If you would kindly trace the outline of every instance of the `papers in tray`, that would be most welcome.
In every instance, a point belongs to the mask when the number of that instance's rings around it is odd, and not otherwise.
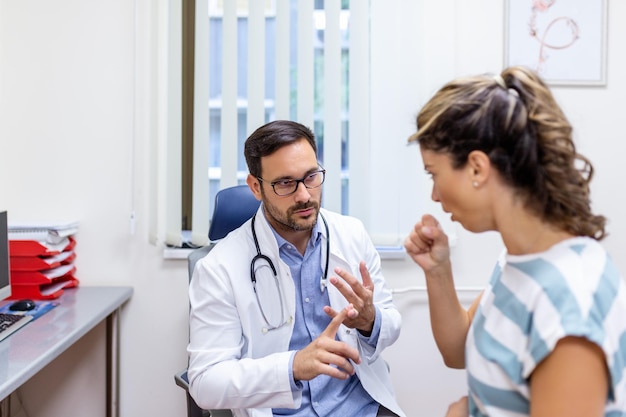
[[[25,285],[29,285],[48,284],[69,279],[73,277],[73,275],[76,271],[76,267],[72,264],[66,264],[68,265],[63,265],[53,268],[41,271],[11,271],[12,282],[12,286]]]
[[[10,262],[11,271],[43,271],[72,263],[76,257],[74,250],[69,250],[50,256],[21,256],[11,257]]]
[[[52,244],[60,244],[67,238],[78,233],[79,222],[57,223],[52,223],[36,222],[38,223],[9,224],[8,229],[8,234],[9,240],[26,240],[44,242]]]
[[[40,299],[53,299],[59,297],[65,289],[75,287],[80,283],[75,276],[76,269],[74,265],[75,253],[74,249],[76,244],[74,237],[78,230],[78,222],[56,223],[41,223],[17,224],[10,224],[8,228],[11,280],[11,299],[27,298]]]
[[[60,243],[56,244],[45,242],[29,240],[9,240],[9,252],[11,257],[38,256],[46,256],[55,255],[65,251],[68,251],[73,249],[75,245],[75,240],[71,237],[65,237]]]
[[[55,299],[62,295],[65,289],[77,287],[79,283],[78,279],[72,277],[68,279],[48,284],[36,285],[17,285],[12,287],[12,293],[9,299],[19,299],[28,298],[40,300],[44,300]]]

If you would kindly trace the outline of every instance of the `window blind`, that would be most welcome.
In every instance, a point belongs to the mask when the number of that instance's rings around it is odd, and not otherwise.
[[[194,74],[206,74],[205,77],[194,77],[194,88],[193,165],[193,175],[192,222],[191,241],[193,245],[201,246],[206,244],[209,226],[209,195],[207,191],[209,187],[208,169],[209,165],[209,132],[210,128],[209,107],[209,93],[208,80],[211,76],[209,63],[210,55],[205,52],[209,49],[208,11],[208,1],[196,1],[194,53]]]
[[[327,171],[323,202],[325,208],[357,216],[367,225],[369,216],[368,199],[370,144],[369,1],[349,1],[349,9],[342,8],[342,0],[324,0],[322,9],[317,9],[314,0],[233,1],[215,1],[221,21],[222,51],[218,56],[210,50],[211,41],[209,1],[196,0],[195,28],[193,202],[191,241],[194,245],[206,244],[212,200],[209,191],[210,174],[219,178],[219,189],[244,182],[247,169],[242,163],[241,136],[249,134],[268,120],[291,118],[316,131],[322,164]],[[162,148],[167,156],[167,169],[160,169],[161,183],[166,190],[159,202],[166,205],[165,244],[180,246],[181,227],[180,200],[180,122],[179,91],[176,83],[177,71],[173,63],[178,58],[175,22],[180,16],[174,11],[182,0],[169,0],[170,9],[169,20],[168,113],[167,144]],[[219,101],[209,95],[212,78],[221,75]],[[210,146],[210,132],[216,128],[219,123],[219,148]],[[216,157],[219,152],[219,167],[209,169],[209,160]],[[213,119],[209,116],[214,108],[219,109],[219,119]],[[247,20],[247,34],[240,24],[243,18]],[[247,71],[242,71],[243,61],[247,60]],[[217,63],[220,71],[211,72]]]
[[[324,185],[324,206],[329,209],[341,213],[341,196],[342,180],[341,175],[342,171],[341,162],[342,155],[341,114],[341,68],[340,17],[341,5],[340,0],[325,0],[324,5],[325,18],[324,37],[324,66],[323,75],[324,79],[323,110],[323,163],[326,170],[327,179]]]
[[[163,32],[166,38],[159,39],[159,43],[166,46],[160,50],[168,51],[158,59],[162,61],[161,68],[165,69],[163,73],[159,74],[159,78],[164,78],[168,87],[159,102],[165,108],[160,112],[164,117],[160,117],[160,123],[166,124],[166,128],[160,128],[158,132],[166,132],[166,137],[159,136],[159,160],[165,159],[165,163],[159,165],[158,175],[159,193],[157,200],[158,207],[165,207],[164,213],[159,212],[159,219],[163,216],[165,225],[165,233],[164,240],[167,245],[181,246],[182,242],[181,228],[182,208],[182,132],[182,87],[181,83],[182,73],[182,34],[181,29],[182,9],[180,0],[169,0],[160,11],[160,23],[169,29]]]
[[[238,61],[237,48],[238,42],[237,19],[237,2],[231,1],[223,1],[223,27],[222,84],[221,131],[221,186],[225,188],[237,184],[238,141],[236,139],[238,135]],[[203,74],[197,74],[196,78],[206,76]],[[200,53],[210,53],[208,50]]]
[[[349,68],[359,70],[349,71],[349,111],[348,118],[351,122],[348,126],[348,135],[350,139],[348,153],[350,174],[350,183],[348,195],[350,214],[360,219],[366,226],[370,226],[370,214],[368,198],[371,192],[370,186],[371,182],[370,175],[371,169],[370,160],[371,156],[370,97],[370,10],[369,1],[350,1],[350,17]]]

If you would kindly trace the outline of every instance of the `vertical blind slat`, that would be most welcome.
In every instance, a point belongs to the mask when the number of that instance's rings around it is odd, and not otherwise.
[[[275,118],[285,120],[290,118],[290,85],[291,81],[289,72],[290,58],[290,36],[289,32],[290,26],[290,20],[289,16],[290,8],[289,0],[276,0],[276,44],[275,81],[276,85],[275,100]]]
[[[370,120],[370,57],[369,0],[350,1],[349,81],[349,121],[357,121],[349,124],[349,133],[350,143],[348,155],[350,177],[348,194],[350,213],[368,225],[370,216],[368,200],[370,179]]]
[[[341,6],[340,0],[326,0],[324,6],[326,21],[324,36],[324,79],[323,118],[324,122],[323,127],[324,166],[327,171],[327,179],[324,186],[324,206],[333,211],[341,212],[341,158],[342,154],[341,143],[341,44],[340,18]]]
[[[181,0],[171,0],[167,3],[169,7],[168,32],[168,52],[167,77],[168,88],[167,101],[168,111],[167,134],[168,138],[166,147],[167,169],[165,175],[166,198],[164,202],[166,209],[166,220],[165,243],[171,245],[180,246],[182,242],[181,223],[182,209],[181,204],[182,190],[182,86],[180,82],[182,75],[182,69],[180,63],[182,59],[182,35],[181,31],[182,5]]]
[[[314,4],[313,0],[298,0],[298,17],[297,26],[298,30],[297,63],[297,121],[313,129],[314,115],[314,63],[313,37],[314,31],[313,18]]]
[[[194,94],[193,159],[192,229],[191,240],[194,245],[202,246],[208,243],[209,213],[209,181],[208,177],[209,155],[209,125],[210,121],[208,104],[209,100],[209,88],[208,81],[210,76],[209,71],[209,34],[208,1],[195,1],[194,64]]]
[[[265,75],[265,33],[264,2],[258,1],[250,1],[248,15],[248,68],[254,70],[249,70],[247,76],[248,99],[247,116],[247,136],[264,123]]]
[[[166,87],[158,89],[154,106],[157,114],[156,119],[157,124],[155,146],[150,147],[150,157],[157,162],[149,168],[153,179],[150,184],[150,205],[153,209],[150,213],[149,223],[150,227],[149,240],[152,244],[162,244],[167,226],[167,192],[166,181],[168,168],[167,151],[167,127],[170,109],[167,100],[169,85],[167,70],[170,58],[169,45],[169,4],[165,2],[159,2],[156,8],[158,28],[166,28],[157,32],[157,46],[155,53],[157,67],[156,80],[157,85]]]
[[[221,176],[220,187],[223,188],[237,185],[238,123],[237,90],[238,70],[237,47],[238,43],[237,22],[237,1],[223,1],[223,37],[224,41],[222,69],[222,97],[221,120],[221,152],[220,156],[221,166]]]

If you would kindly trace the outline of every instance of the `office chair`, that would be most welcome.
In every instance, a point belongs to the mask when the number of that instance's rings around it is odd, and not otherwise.
[[[217,243],[231,231],[239,227],[254,215],[258,208],[260,203],[254,196],[247,185],[239,185],[220,190],[216,195],[213,213],[208,234],[210,242],[207,246],[194,250],[188,257],[188,271],[189,281],[191,279],[196,262],[208,254]],[[185,390],[187,403],[187,417],[232,417],[230,410],[202,410],[195,402],[189,393],[189,383],[186,369],[174,375],[176,384]]]

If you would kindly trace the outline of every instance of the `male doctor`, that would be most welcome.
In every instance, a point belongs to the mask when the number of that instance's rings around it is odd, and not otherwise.
[[[273,121],[259,128],[246,140],[244,152],[249,170],[247,184],[261,204],[254,217],[220,241],[210,253],[196,264],[189,290],[191,308],[190,319],[189,367],[190,393],[200,407],[207,409],[232,409],[234,416],[327,416],[350,417],[405,416],[394,396],[388,370],[380,353],[399,338],[401,319],[381,272],[380,258],[361,221],[320,208],[325,171],[319,164],[314,134],[307,127],[291,121]]]

